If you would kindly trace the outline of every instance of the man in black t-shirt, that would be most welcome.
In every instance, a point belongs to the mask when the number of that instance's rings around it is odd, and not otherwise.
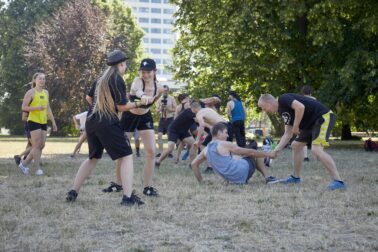
[[[332,111],[318,101],[302,95],[290,93],[282,94],[277,101],[272,95],[268,94],[261,95],[258,105],[264,112],[278,112],[283,119],[285,124],[285,132],[275,150],[277,154],[283,150],[293,135],[298,135],[291,145],[293,152],[294,174],[281,181],[283,183],[301,183],[300,175],[303,159],[303,148],[310,140],[312,143],[312,151],[319,159],[325,167],[330,173],[333,180],[328,187],[329,190],[342,189],[346,189],[346,185],[341,179],[333,159],[329,154],[324,151],[323,147],[329,145],[328,140],[332,129],[335,123],[335,116]]]

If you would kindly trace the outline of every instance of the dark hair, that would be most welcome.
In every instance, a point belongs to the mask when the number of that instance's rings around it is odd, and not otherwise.
[[[190,105],[192,109],[193,108],[202,108],[201,104],[199,103],[201,102],[196,101],[192,101]]]
[[[310,86],[306,85],[302,87],[301,92],[303,95],[311,95],[313,91],[313,88]]]
[[[177,96],[179,97],[177,98],[180,103],[183,103],[181,102],[189,96],[187,93],[183,93]]]
[[[219,135],[217,134],[221,131],[225,131],[223,130],[227,129],[227,126],[222,122],[218,122],[220,123],[216,123],[213,127],[211,131],[212,136],[214,136]]]
[[[167,88],[169,91],[169,86],[167,85],[163,85],[163,88]]]
[[[238,94],[234,91],[229,91],[229,95],[230,95],[239,101],[241,101],[241,100]]]

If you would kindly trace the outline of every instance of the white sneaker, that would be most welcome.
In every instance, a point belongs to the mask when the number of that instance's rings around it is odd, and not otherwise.
[[[29,168],[28,167],[23,165],[22,162],[20,162],[19,167],[21,170],[23,174],[28,175],[29,173]]]
[[[40,176],[44,175],[44,173],[42,169],[40,167],[35,173],[35,175]]]

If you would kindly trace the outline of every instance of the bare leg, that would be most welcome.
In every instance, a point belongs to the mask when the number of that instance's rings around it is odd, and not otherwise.
[[[333,179],[336,180],[341,180],[341,179],[334,161],[332,157],[327,153],[325,152],[323,147],[320,145],[313,145],[312,147],[312,151],[319,159],[323,165],[328,171]]]
[[[155,135],[154,130],[141,130],[140,133],[141,138],[144,145],[145,155],[144,173],[143,177],[143,181],[144,187],[151,186],[152,184],[152,178],[154,169],[155,153],[156,144],[155,141]]]
[[[123,194],[127,196],[128,197],[130,197],[132,193],[133,181],[133,170],[134,172],[133,164],[133,160],[132,155],[129,155],[116,160],[120,165],[120,175],[122,182],[121,182],[123,190]]]
[[[304,158],[308,158],[308,149],[306,144],[303,148],[303,152]]]
[[[159,164],[174,150],[175,144],[174,142],[170,141],[168,143],[168,148],[165,150],[163,152],[159,158],[157,162]]]
[[[184,143],[181,141],[180,141],[177,149],[177,153],[175,162],[176,164],[179,163],[180,158],[181,154],[182,151],[184,147]]]
[[[158,152],[161,153],[163,152],[163,142],[162,138],[163,134],[162,132],[158,132]]]
[[[93,158],[94,159],[88,159],[83,162],[80,167],[77,173],[74,181],[73,190],[76,190],[74,191],[79,192],[80,188],[84,182],[86,178],[90,175],[91,172],[95,167],[97,163],[97,159]]]
[[[30,132],[31,136],[32,149],[30,153],[28,155],[26,159],[27,160],[22,161],[22,164],[28,166],[32,159],[34,159],[34,163],[39,169],[40,164],[40,160],[43,146],[46,139],[46,136],[47,132],[39,129],[38,130],[34,130]]]
[[[194,146],[194,142],[195,142],[194,138],[191,136],[189,137],[188,137],[184,139],[183,138],[183,143],[187,144],[187,148],[190,150],[194,149],[192,147]],[[189,157],[190,163],[194,160],[195,156],[195,152],[191,152],[191,150],[189,153]]]
[[[79,152],[82,145],[87,138],[86,132],[85,131],[80,135],[79,140],[77,144],[74,149],[73,153],[72,153],[71,157],[74,157],[76,153],[78,153]]]
[[[264,163],[264,158],[257,158],[256,161],[256,169],[265,177],[263,178],[267,178],[268,176],[268,172],[267,168]]]
[[[301,170],[303,161],[303,148],[306,144],[307,143],[299,142],[294,140],[291,145],[292,149],[292,155],[294,166],[294,172],[293,176],[299,178],[301,174]]]
[[[121,163],[117,160],[115,161],[116,173],[116,183],[119,185],[123,184],[122,183],[121,174]],[[128,139],[131,139],[133,132],[127,132],[126,134]]]

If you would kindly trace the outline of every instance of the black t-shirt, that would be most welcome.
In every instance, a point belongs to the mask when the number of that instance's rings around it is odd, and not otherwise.
[[[96,130],[97,128],[119,123],[119,119],[117,115],[113,115],[110,119],[103,116],[100,121],[99,115],[96,113],[92,115],[92,111],[96,100],[95,93],[97,86],[97,81],[95,81],[92,86],[89,92],[88,91],[88,96],[92,97],[93,99],[92,105],[88,112],[88,115],[86,123],[86,131],[89,132]],[[125,83],[123,79],[120,75],[116,74],[110,78],[109,83],[108,83],[112,99],[113,99],[115,107],[115,111],[118,112],[117,105],[125,105],[128,101],[126,97],[126,87]]]
[[[191,108],[187,108],[178,115],[171,124],[170,123],[169,129],[175,132],[185,132],[189,130],[191,126],[195,121],[194,122],[195,115],[192,111]]]
[[[291,93],[287,93],[282,95],[278,98],[278,105],[279,103],[278,112],[284,120],[285,125],[293,125],[295,116],[295,111],[291,107],[294,100],[296,100],[301,103],[305,106],[304,114],[298,129],[311,129],[316,120],[324,114],[325,114],[331,110],[325,106],[318,101],[312,98],[306,97],[307,96]]]

